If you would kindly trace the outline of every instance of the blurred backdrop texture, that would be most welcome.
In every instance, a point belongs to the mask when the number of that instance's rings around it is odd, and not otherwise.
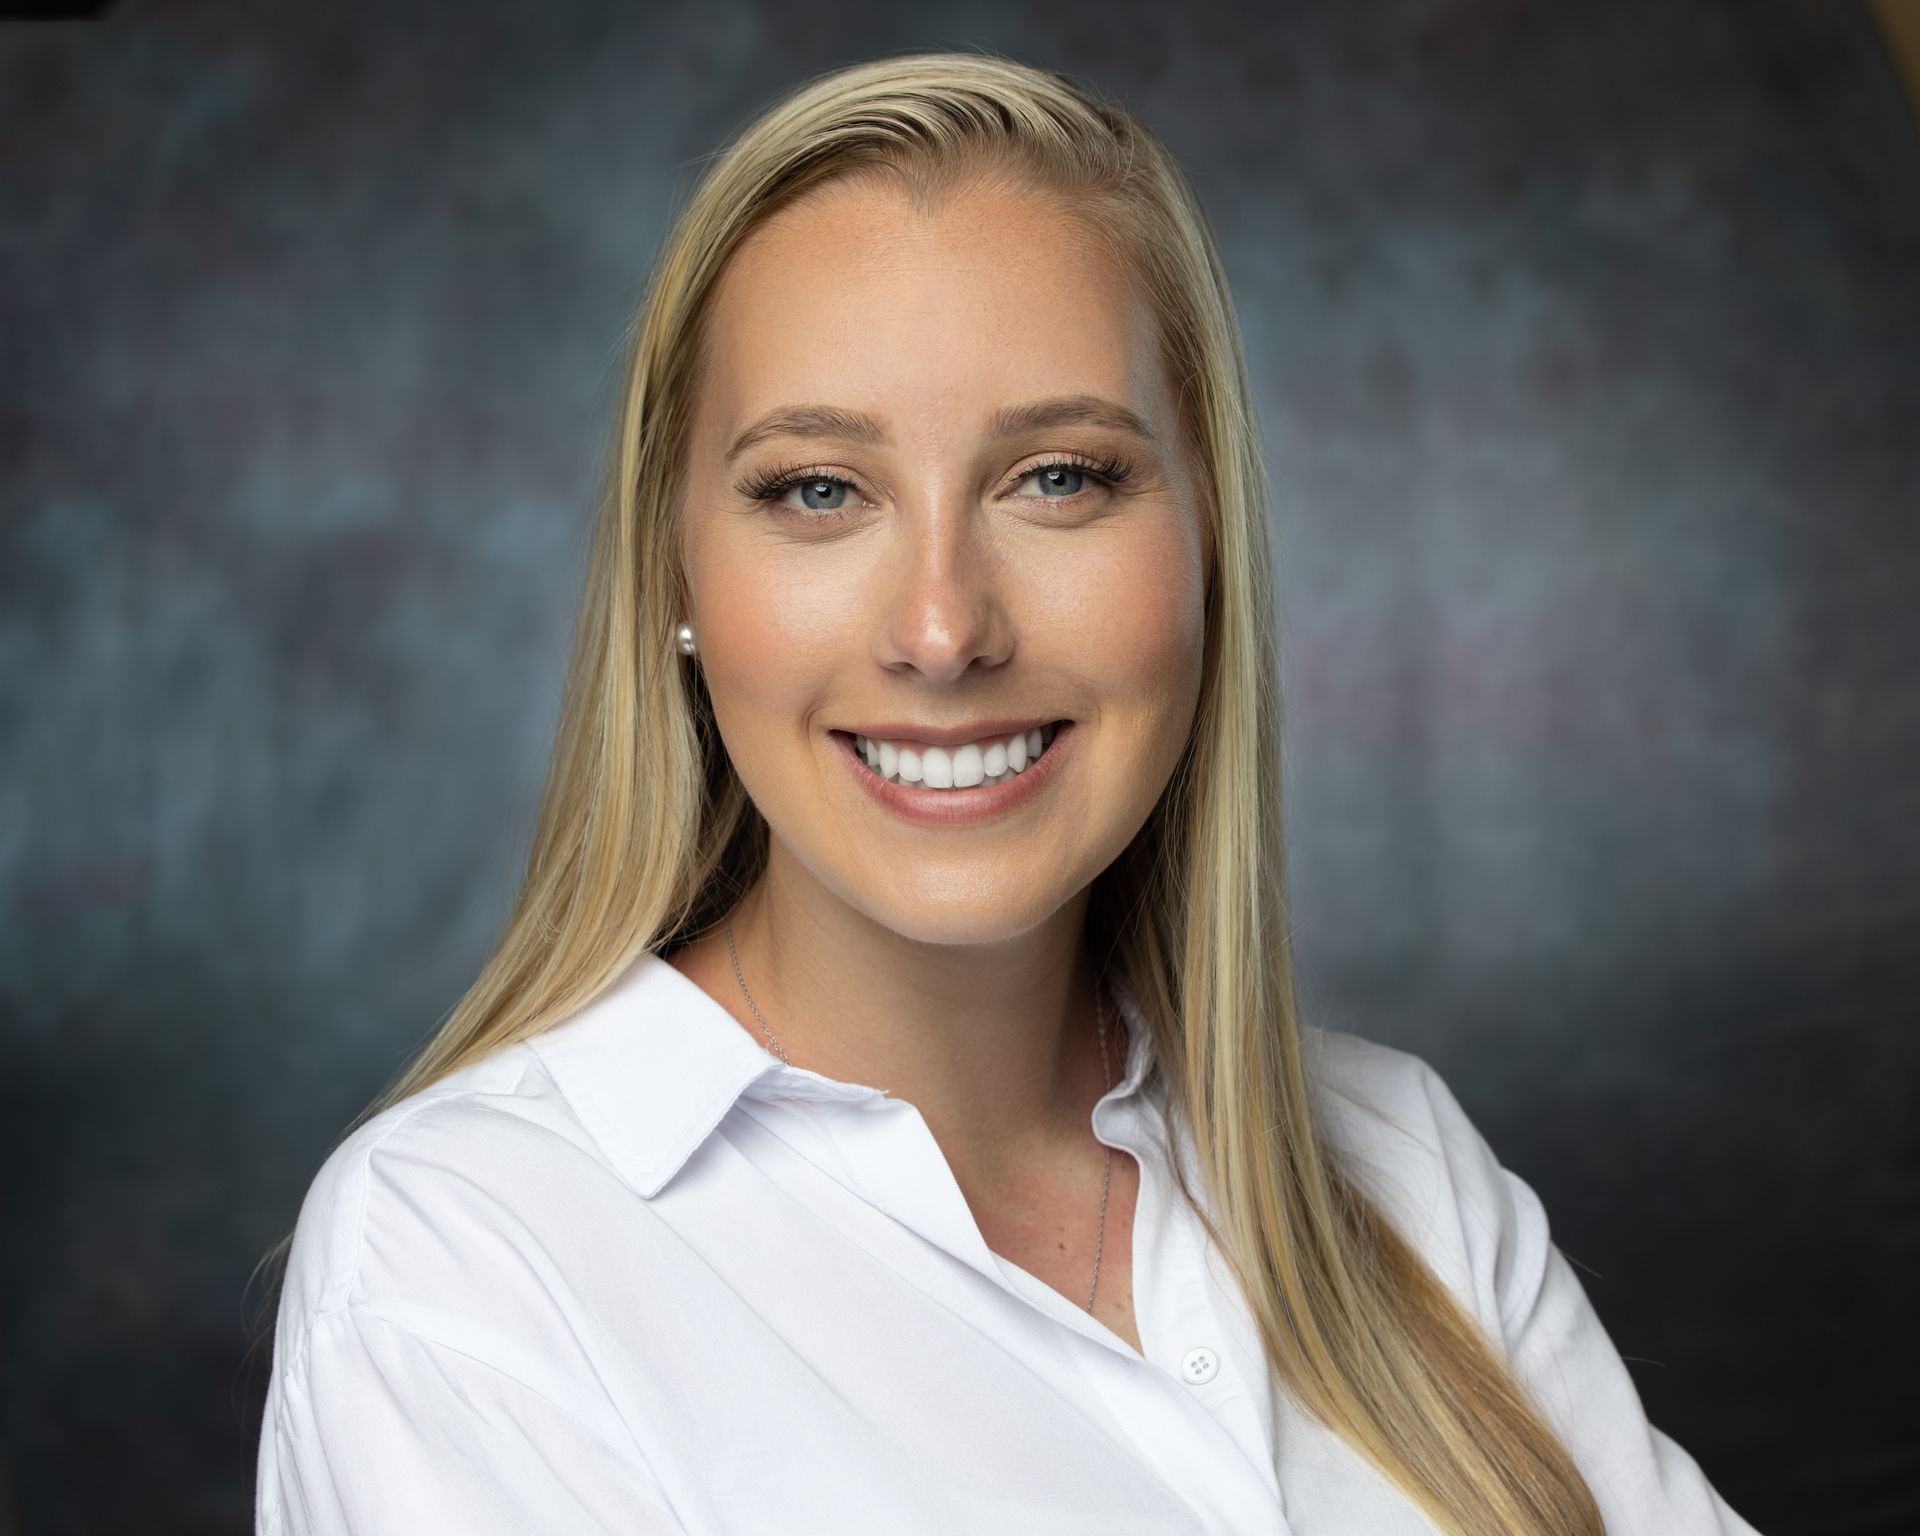
[[[1143,113],[1186,163],[1215,222],[1237,297],[1273,475],[1293,911],[1306,1017],[1417,1051],[1441,1069],[1506,1163],[1534,1185],[1658,1423],[1768,1536],[1920,1530],[1915,1274],[1920,1255],[1920,137],[1903,73],[1920,63],[1919,5],[1734,0],[919,3],[178,3],[6,7],[0,26],[0,1190],[0,1534],[247,1531],[266,1352],[247,1357],[248,1282],[337,1134],[473,979],[508,908],[544,767],[629,323],[656,246],[709,154],[775,94],[815,71],[905,48],[987,48],[1084,77]]]

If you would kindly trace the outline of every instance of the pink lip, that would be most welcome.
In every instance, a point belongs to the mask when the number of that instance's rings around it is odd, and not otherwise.
[[[931,827],[949,827],[975,824],[1003,816],[1032,800],[1057,773],[1077,734],[1072,721],[1060,721],[1048,749],[1024,771],[997,785],[983,785],[963,790],[941,790],[897,784],[882,778],[856,749],[852,735],[836,730],[829,735],[864,790],[886,809],[914,824]]]

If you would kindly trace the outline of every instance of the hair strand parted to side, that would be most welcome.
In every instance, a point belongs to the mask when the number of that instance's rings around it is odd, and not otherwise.
[[[357,1124],[475,1060],[566,1020],[616,980],[642,952],[663,950],[716,922],[765,867],[768,830],[727,761],[701,676],[672,643],[685,598],[679,517],[705,314],[727,260],[769,214],[833,180],[885,175],[925,213],[981,177],[1058,195],[1133,277],[1154,318],[1201,495],[1208,550],[1204,677],[1190,741],[1149,821],[1093,888],[1088,946],[1117,969],[1150,1022],[1173,1108],[1191,1122],[1219,1222],[1198,1211],[1240,1279],[1277,1380],[1453,1536],[1604,1536],[1600,1514],[1576,1466],[1503,1365],[1495,1345],[1325,1150],[1314,1128],[1296,1014],[1283,877],[1278,688],[1265,474],[1237,326],[1216,244],[1188,181],[1159,140],[1131,113],[1071,79],[982,52],[890,55],[811,79],[780,99],[712,160],[662,248],[640,314],[550,762],[521,893],[493,954],[441,1027]]]

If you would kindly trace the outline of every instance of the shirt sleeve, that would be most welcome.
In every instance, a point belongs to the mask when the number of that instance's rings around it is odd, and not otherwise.
[[[1649,1421],[1632,1378],[1569,1261],[1552,1241],[1543,1204],[1525,1180],[1503,1166],[1439,1076],[1428,1067],[1428,1088],[1450,1168],[1454,1169],[1474,1269],[1490,1276],[1509,1367],[1572,1454],[1600,1507],[1609,1536],[1759,1536],[1719,1495],[1693,1457]]]
[[[427,1531],[460,1531],[471,1536],[618,1533],[624,1536],[686,1536],[638,1454],[620,1450],[578,1416],[504,1371],[351,1304],[314,1316],[306,1343],[269,1390],[256,1495],[257,1536],[407,1536]]]

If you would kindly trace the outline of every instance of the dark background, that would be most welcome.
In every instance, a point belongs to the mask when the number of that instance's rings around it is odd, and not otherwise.
[[[1920,1529],[1914,1266],[1920,1258],[1920,623],[1920,142],[1891,35],[1920,48],[1914,5],[1705,0],[1012,4],[335,4],[122,4],[91,19],[0,21],[0,1142],[4,1157],[0,1533],[245,1531],[267,1357],[244,1358],[251,1266],[286,1229],[325,1149],[472,980],[509,905],[553,722],[628,322],[665,224],[709,153],[776,92],[817,70],[905,47],[984,46],[1089,77],[1144,113],[1189,166],[1217,226],[1237,293],[1274,476],[1294,912],[1307,1016],[1418,1051],[1440,1068],[1506,1162],[1536,1186],[1659,1424],[1767,1536]]]

